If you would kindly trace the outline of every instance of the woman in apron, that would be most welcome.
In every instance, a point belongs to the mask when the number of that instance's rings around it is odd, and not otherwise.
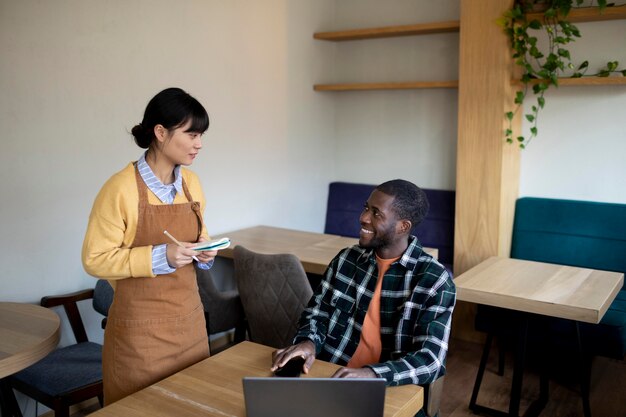
[[[138,161],[131,163],[107,181],[94,201],[83,246],[82,259],[86,271],[93,276],[109,280],[115,291],[104,335],[103,363],[104,400],[107,405],[210,356],[203,310],[198,291],[193,260],[197,260],[200,267],[209,268],[217,252],[200,252],[189,249],[197,242],[209,239],[202,218],[205,202],[198,176],[181,166],[190,166],[202,147],[201,136],[209,126],[208,114],[199,102],[181,89],[170,88],[160,92],[148,103],[142,122],[131,130],[138,146],[147,150]],[[182,243],[182,247],[175,244],[165,235],[165,230]]]

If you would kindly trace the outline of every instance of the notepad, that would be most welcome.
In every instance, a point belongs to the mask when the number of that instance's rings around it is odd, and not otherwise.
[[[195,246],[190,249],[198,251],[208,251],[219,250],[224,249],[229,247],[231,243],[229,237],[219,239],[210,241],[200,242]]]

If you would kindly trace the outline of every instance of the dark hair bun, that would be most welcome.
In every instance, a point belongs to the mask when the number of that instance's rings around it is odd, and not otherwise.
[[[142,124],[138,124],[132,128],[131,132],[137,145],[141,148],[148,149],[152,141],[152,135],[148,134],[151,132],[146,132]]]
[[[179,88],[167,88],[156,95],[150,100],[145,110],[141,123],[132,128],[131,132],[134,137],[136,143],[140,148],[148,149],[152,143],[156,138],[154,132],[155,126],[160,125],[167,130],[170,131],[183,126],[186,122],[189,125],[185,127],[187,132],[202,133],[207,130],[209,123],[208,115],[205,109],[198,101],[183,90]]]

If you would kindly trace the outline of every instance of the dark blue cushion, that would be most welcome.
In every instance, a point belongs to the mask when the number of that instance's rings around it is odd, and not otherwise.
[[[91,342],[85,342],[57,349],[38,362],[12,376],[12,378],[22,381],[51,396],[61,395],[76,389],[102,380],[102,345]]]
[[[429,214],[425,218],[413,231],[423,245],[427,247],[437,248],[439,252],[439,261],[451,268],[453,261],[454,233],[455,199],[455,191],[424,189],[430,204]],[[358,237],[360,228],[359,217],[366,201],[375,187],[374,185],[340,182],[334,182],[329,185],[329,192],[326,216],[325,233],[354,237]]]
[[[360,229],[359,217],[364,207],[366,201],[375,187],[374,185],[339,182],[334,182],[329,185],[329,191],[326,215],[325,233],[351,237],[358,237]]]

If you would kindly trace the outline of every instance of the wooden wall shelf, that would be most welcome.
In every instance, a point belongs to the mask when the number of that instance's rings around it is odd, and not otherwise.
[[[559,86],[601,86],[605,85],[609,86],[616,85],[622,85],[626,86],[626,77],[622,76],[614,76],[612,77],[592,77],[570,78],[558,78]],[[513,84],[521,84],[520,80],[512,80]],[[540,82],[540,80],[533,80],[530,84],[536,84]]]
[[[314,91],[347,91],[370,90],[396,90],[419,89],[452,88],[458,88],[458,81],[426,81],[422,82],[397,82],[375,83],[353,83],[331,84],[318,84],[314,85]]]
[[[626,5],[622,5],[620,6],[606,7],[601,14],[598,7],[576,8],[572,8],[568,15],[568,20],[572,23],[602,21],[626,19]],[[532,13],[527,16],[528,20],[536,19],[541,21],[543,18],[543,13]]]
[[[460,20],[395,26],[337,31],[323,32],[314,33],[314,38],[319,40],[336,41],[343,41],[394,37],[409,36],[429,34],[459,32],[460,28]],[[626,19],[626,5],[607,7],[601,14],[598,7],[574,8],[569,12],[568,19],[573,23]],[[541,20],[544,16],[540,13],[533,13],[528,15],[530,20],[533,18]]]
[[[442,33],[459,32],[460,22],[458,21],[452,21],[429,23],[372,28],[328,32],[319,32],[314,34],[313,37],[318,40],[337,41],[360,40],[364,39],[385,38],[407,36]]]

